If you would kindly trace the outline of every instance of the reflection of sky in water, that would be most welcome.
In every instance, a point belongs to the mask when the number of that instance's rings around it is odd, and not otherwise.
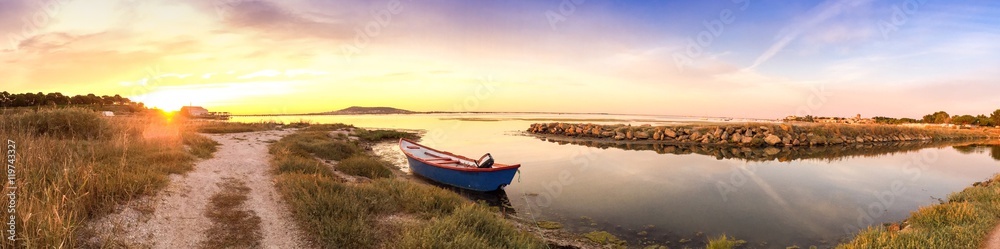
[[[698,155],[658,154],[652,151],[627,151],[613,148],[602,149],[573,145],[560,145],[517,134],[536,121],[508,120],[517,115],[474,115],[437,114],[429,115],[294,116],[286,117],[236,117],[234,121],[276,120],[293,121],[304,119],[320,123],[341,122],[363,127],[401,128],[426,130],[424,143],[445,150],[474,157],[490,152],[502,163],[522,163],[520,181],[509,186],[506,192],[520,215],[534,214],[540,219],[561,221],[572,231],[608,230],[620,236],[634,238],[646,225],[654,225],[647,238],[659,241],[692,238],[697,231],[713,236],[723,233],[753,242],[767,241],[771,247],[820,245],[820,241],[834,243],[845,236],[845,227],[867,226],[902,220],[919,207],[937,202],[936,198],[946,199],[947,195],[1000,172],[1000,164],[989,156],[991,149],[968,149],[960,151],[951,147],[929,148],[916,152],[870,157],[855,157],[838,160],[801,160],[783,163],[775,161],[756,163]],[[484,118],[500,118],[502,121],[465,121],[440,119],[457,116]],[[609,116],[560,115],[556,118],[586,118],[605,119]],[[684,122],[693,120],[658,117],[658,123]],[[593,227],[579,219],[583,216],[592,218],[599,226]],[[894,181],[901,190],[899,195],[884,195],[892,190]],[[870,208],[875,215],[870,221],[861,217]],[[560,174],[565,175],[568,184],[560,184]],[[724,198],[720,187],[731,190]],[[520,115],[535,118],[545,115]],[[538,210],[539,203],[548,205]],[[882,202],[892,202],[882,208]],[[922,171],[918,165],[927,165]]]

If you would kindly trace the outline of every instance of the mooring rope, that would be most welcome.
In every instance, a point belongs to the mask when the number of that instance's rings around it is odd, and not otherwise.
[[[537,220],[534,215],[529,203],[527,197],[524,193],[523,190],[519,190],[520,194],[526,205],[528,209],[528,213],[531,218],[534,225],[539,232],[543,231],[541,227],[538,224]],[[518,177],[517,183],[521,183],[521,174],[520,169],[517,169],[516,173]],[[550,248],[548,244],[549,243],[545,243],[546,248]]]

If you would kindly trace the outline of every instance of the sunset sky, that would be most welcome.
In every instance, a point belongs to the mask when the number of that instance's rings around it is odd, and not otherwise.
[[[61,92],[65,94],[118,94],[168,110],[188,103],[241,114],[322,112],[353,106],[388,106],[419,111],[552,111],[777,118],[795,114],[829,116],[875,116],[918,117],[941,109],[953,114],[984,114],[1000,107],[1000,1],[876,1],[872,0],[786,1],[730,0],[694,1],[477,1],[293,0],[289,1],[199,0],[147,1],[139,0],[0,0],[0,89],[12,92]]]

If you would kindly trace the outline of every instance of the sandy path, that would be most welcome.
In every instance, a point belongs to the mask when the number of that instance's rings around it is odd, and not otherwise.
[[[262,132],[215,135],[206,135],[221,144],[213,158],[198,162],[194,169],[185,175],[172,175],[170,185],[158,195],[137,202],[97,222],[96,229],[108,242],[127,247],[140,248],[196,248],[205,239],[205,231],[212,226],[212,221],[204,216],[211,197],[220,191],[218,184],[225,178],[232,178],[243,181],[251,190],[244,205],[245,210],[251,210],[261,219],[262,247],[267,248],[308,248],[290,214],[273,184],[266,141],[279,139],[291,131],[264,131]]]
[[[990,232],[984,244],[983,248],[986,249],[1000,249],[1000,226],[997,226]]]

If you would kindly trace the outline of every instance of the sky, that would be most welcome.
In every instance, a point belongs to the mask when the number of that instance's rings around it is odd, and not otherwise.
[[[985,114],[1000,107],[1000,1],[869,0],[811,1],[718,0],[702,1],[614,1],[580,0],[523,1],[305,0],[272,1],[258,0],[0,0],[0,90],[15,92],[60,92],[67,94],[120,95],[170,111],[189,104],[240,114],[290,114],[329,111],[354,106],[387,106],[419,111],[534,111],[778,118],[790,115],[919,117],[940,110],[955,114]]]

